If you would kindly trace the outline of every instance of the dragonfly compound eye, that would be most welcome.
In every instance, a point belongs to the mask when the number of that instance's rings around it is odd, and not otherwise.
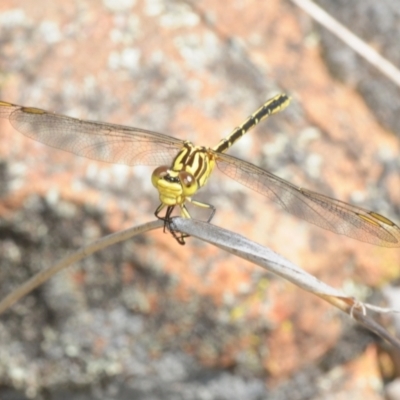
[[[186,196],[190,196],[194,194],[198,189],[198,185],[196,180],[192,174],[186,171],[180,171],[179,174],[179,178],[182,186],[183,194]]]
[[[160,166],[155,169],[152,174],[152,178],[151,178],[153,186],[157,188],[158,186],[158,181],[161,179],[165,178],[168,174],[168,172],[169,168],[166,166]]]

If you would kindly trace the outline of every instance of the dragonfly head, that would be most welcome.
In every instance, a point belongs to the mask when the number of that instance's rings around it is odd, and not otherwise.
[[[186,198],[192,196],[199,188],[198,184],[194,176],[189,172],[181,170],[182,171],[175,171],[166,166],[160,166],[155,169],[152,175],[152,184],[159,191],[160,200],[163,204],[171,206],[172,205],[182,204],[185,202]]]

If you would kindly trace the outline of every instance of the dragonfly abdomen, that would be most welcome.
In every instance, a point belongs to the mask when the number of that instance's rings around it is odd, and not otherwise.
[[[251,128],[255,126],[266,118],[272,114],[280,111],[288,106],[290,99],[287,95],[281,94],[269,100],[265,103],[257,110],[251,115],[248,118],[243,124],[235,128],[229,136],[221,140],[219,144],[213,149],[217,152],[224,152],[230,148],[233,144],[248,132]]]

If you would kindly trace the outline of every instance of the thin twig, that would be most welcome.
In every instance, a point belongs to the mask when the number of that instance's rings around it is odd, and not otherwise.
[[[312,18],[339,38],[357,53],[397,85],[400,87],[400,70],[393,64],[383,57],[370,46],[337,21],[320,7],[310,0],[290,0],[295,4],[309,14]]]

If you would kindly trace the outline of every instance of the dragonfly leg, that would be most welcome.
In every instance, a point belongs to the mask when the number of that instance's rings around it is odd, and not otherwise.
[[[197,206],[205,208],[208,208],[212,210],[207,222],[208,224],[212,219],[216,211],[216,209],[213,205],[206,203],[205,203],[190,199],[191,198],[187,197],[186,200]],[[183,245],[185,244],[185,238],[190,237],[190,235],[181,233],[180,237],[177,236],[175,231],[172,230],[170,226],[169,225],[169,229],[175,238],[178,242],[179,243]],[[191,218],[191,216],[185,204],[180,204],[181,210],[181,215],[185,218]]]
[[[176,231],[171,227],[171,219],[172,213],[175,207],[176,206],[168,206],[165,204],[161,203],[156,210],[155,213],[156,218],[160,219],[160,220],[164,221],[164,234],[168,230],[177,241],[179,244],[184,245],[185,243],[185,238],[190,236]],[[190,218],[190,214],[184,205],[181,207],[182,211],[182,215],[187,218]],[[165,216],[160,216],[160,213],[166,206],[167,208]],[[183,211],[183,206],[185,211]]]
[[[167,213],[165,217],[162,217],[159,215],[160,213],[166,206],[165,204],[161,203],[157,208],[154,214],[158,219],[164,221],[164,233],[165,233],[167,222]],[[172,211],[171,209],[170,214]],[[167,212],[168,214],[168,209]]]
[[[171,232],[172,236],[176,239],[179,244],[184,245],[185,243],[185,238],[190,237],[190,235],[184,234],[179,232],[175,230],[171,227],[171,223],[172,213],[176,205],[168,206],[162,203],[158,207],[155,212],[155,216],[159,219],[164,221],[164,233],[167,230]],[[199,207],[211,209],[211,212],[207,222],[210,223],[214,216],[216,211],[216,209],[213,205],[206,203],[186,198],[186,200]],[[192,218],[185,204],[180,204],[181,212],[181,216],[184,218]],[[166,206],[167,208],[165,216],[160,216],[160,213]]]
[[[176,239],[179,244],[184,245],[185,245],[185,238],[189,237],[189,235],[187,235],[175,230],[171,227],[171,216],[175,206],[168,206],[164,221],[165,221],[164,230],[167,225],[167,229],[171,232],[172,236]],[[190,215],[184,205],[180,205],[182,212],[182,216],[186,218],[190,218]],[[185,209],[185,214],[184,212]]]
[[[192,200],[189,198],[186,199],[195,205],[203,208],[207,208],[211,209],[211,212],[209,217],[207,221],[207,223],[210,223],[214,216],[216,211],[216,207],[211,204],[206,203],[197,201],[196,200]]]

